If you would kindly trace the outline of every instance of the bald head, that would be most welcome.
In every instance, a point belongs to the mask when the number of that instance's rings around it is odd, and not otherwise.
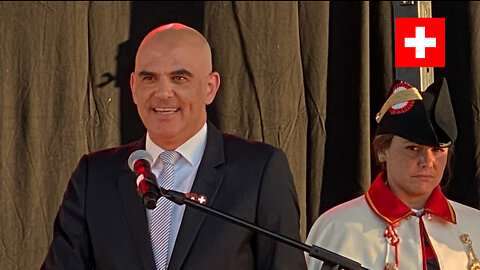
[[[202,68],[211,72],[212,68],[211,51],[208,42],[201,33],[194,29],[185,25],[178,23],[173,23],[161,26],[151,31],[142,41],[137,52],[136,61],[136,65],[145,52],[146,51],[150,51],[156,47],[159,46],[169,47],[170,49],[177,48],[183,48],[188,50],[196,55],[196,61],[204,66]]]
[[[206,106],[212,103],[220,84],[220,75],[212,70],[212,64],[210,48],[205,38],[198,31],[181,24],[175,23],[156,28],[147,35],[141,43],[136,56],[135,65],[135,71],[131,73],[130,82],[133,99],[150,138],[159,146],[168,150],[174,150],[193,136],[204,126],[207,119]]]

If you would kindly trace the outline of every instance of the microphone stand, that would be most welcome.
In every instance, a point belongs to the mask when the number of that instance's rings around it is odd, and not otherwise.
[[[183,193],[173,190],[166,190],[161,187],[157,187],[160,194],[167,199],[179,205],[187,205],[210,215],[212,215],[243,227],[265,235],[273,239],[301,250],[308,253],[312,257],[316,258],[324,262],[322,269],[328,269],[335,270],[339,269],[352,270],[359,270],[368,269],[362,267],[360,263],[352,260],[323,248],[314,245],[310,246],[287,237],[273,232],[241,219],[222,212],[205,205],[206,201],[205,197],[190,193]]]

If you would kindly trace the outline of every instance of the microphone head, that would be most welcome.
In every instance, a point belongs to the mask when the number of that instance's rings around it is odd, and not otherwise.
[[[134,167],[136,161],[142,159],[148,161],[150,165],[152,164],[153,160],[152,156],[146,151],[144,150],[136,150],[129,156],[128,160],[128,164],[131,170],[135,172]]]

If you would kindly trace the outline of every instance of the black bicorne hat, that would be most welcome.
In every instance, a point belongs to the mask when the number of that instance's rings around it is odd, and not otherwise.
[[[423,92],[418,91],[416,88],[405,82],[396,80],[391,89],[389,97],[376,117],[376,120],[378,124],[376,134],[393,134],[422,145],[441,147],[447,147],[453,144],[457,136],[457,129],[453,110],[446,80],[442,78],[433,83]]]

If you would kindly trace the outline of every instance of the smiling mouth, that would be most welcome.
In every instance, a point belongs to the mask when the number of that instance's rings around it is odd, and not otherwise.
[[[153,108],[153,111],[160,113],[174,113],[180,111],[180,109],[178,108],[161,108],[155,107],[157,108]]]

